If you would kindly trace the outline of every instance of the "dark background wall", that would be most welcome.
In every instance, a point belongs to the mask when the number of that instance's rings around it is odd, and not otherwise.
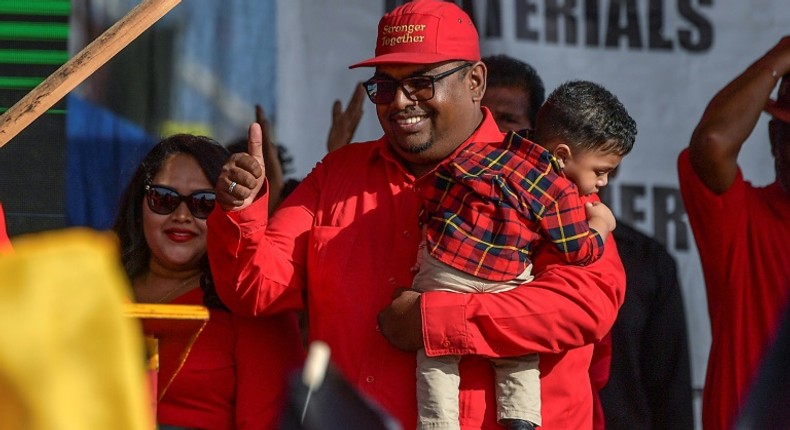
[[[65,177],[66,155],[65,120],[65,101],[60,101],[0,149],[0,201],[5,209],[8,233],[12,236],[26,233],[65,227]],[[5,0],[0,3],[0,112],[4,112],[53,72],[68,59],[67,46],[71,5],[69,0]]]

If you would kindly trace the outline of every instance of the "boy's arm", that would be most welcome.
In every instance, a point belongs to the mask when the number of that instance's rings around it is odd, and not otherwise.
[[[587,202],[585,205],[589,226],[591,230],[594,230],[601,236],[601,240],[605,242],[609,235],[616,227],[616,220],[610,209],[604,204],[600,202]]]
[[[552,200],[544,198],[543,213],[539,213],[539,224],[543,235],[550,240],[565,262],[580,265],[587,265],[601,257],[603,253],[603,245],[605,237],[601,235],[606,229],[597,229],[591,230],[587,217],[587,210],[576,188],[568,181],[563,179],[555,182],[553,186],[562,187]],[[598,201],[595,205],[601,205]]]

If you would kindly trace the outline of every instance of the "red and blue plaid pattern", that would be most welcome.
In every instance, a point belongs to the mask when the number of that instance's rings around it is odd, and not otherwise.
[[[437,168],[433,187],[424,187],[425,202],[420,222],[426,223],[428,250],[435,258],[457,269],[481,278],[494,281],[510,280],[521,274],[530,263],[530,256],[539,242],[548,240],[555,245],[569,263],[585,265],[599,258],[603,252],[603,242],[597,232],[589,229],[585,210],[577,189],[562,173],[556,159],[544,148],[511,131],[502,142],[472,142],[453,159]]]

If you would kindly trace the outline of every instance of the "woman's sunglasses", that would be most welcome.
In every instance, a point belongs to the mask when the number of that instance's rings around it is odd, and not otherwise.
[[[180,194],[172,188],[161,185],[145,185],[146,200],[149,207],[153,212],[162,215],[167,215],[175,211],[182,201],[185,202],[189,210],[194,217],[202,219],[206,219],[214,208],[215,202],[215,193],[211,191],[198,191],[186,196]]]

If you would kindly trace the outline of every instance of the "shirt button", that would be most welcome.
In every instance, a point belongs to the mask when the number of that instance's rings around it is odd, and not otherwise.
[[[372,383],[374,381],[374,377],[372,376],[367,376],[365,380],[366,380],[367,383]]]
[[[442,346],[446,348],[449,348],[451,344],[452,343],[448,340],[444,340],[442,343]]]
[[[410,232],[408,230],[404,230],[403,233],[404,237],[408,237],[410,236]]]
[[[392,278],[389,278],[389,282],[391,285],[395,285],[396,283],[396,279],[394,277],[390,277]]]

